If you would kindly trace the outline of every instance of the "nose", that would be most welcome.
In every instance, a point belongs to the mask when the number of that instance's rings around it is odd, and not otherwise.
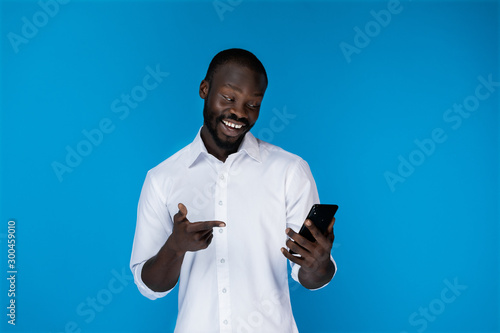
[[[240,118],[248,118],[248,115],[244,105],[245,104],[239,103],[238,104],[233,106],[230,111],[233,114],[239,119]]]

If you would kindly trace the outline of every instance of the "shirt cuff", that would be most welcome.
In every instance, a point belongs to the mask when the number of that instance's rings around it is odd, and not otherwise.
[[[134,277],[134,281],[138,288],[141,294],[149,299],[154,300],[165,296],[173,289],[163,292],[156,292],[150,289],[142,280],[141,276],[143,267],[146,262],[147,261],[144,261],[132,267],[132,272]]]
[[[301,267],[300,265],[294,263],[290,263],[292,264],[291,276],[294,280],[300,284],[299,278],[298,277],[298,273]],[[337,266],[335,260],[334,260],[332,255],[330,255],[330,259],[334,265],[335,271],[333,277],[332,275],[332,280],[335,275],[337,271]],[[312,291],[321,289],[325,287],[329,284],[331,280],[329,282],[322,286],[318,288],[314,289],[309,289],[312,290]]]

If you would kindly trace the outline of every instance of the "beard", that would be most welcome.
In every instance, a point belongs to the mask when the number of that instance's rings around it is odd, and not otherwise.
[[[218,117],[210,116],[215,114],[208,106],[206,102],[205,103],[203,112],[204,120],[204,125],[207,129],[209,133],[218,147],[224,150],[229,151],[237,151],[245,135],[251,128],[247,119],[245,118],[237,118],[235,114],[230,114],[226,116],[222,114]],[[232,120],[240,122],[245,124],[245,131],[238,137],[232,140],[230,138],[225,140],[221,138],[226,136],[219,131],[218,125],[225,119]]]

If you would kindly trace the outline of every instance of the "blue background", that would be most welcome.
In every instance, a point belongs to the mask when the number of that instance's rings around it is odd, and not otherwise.
[[[1,194],[0,230],[2,279],[0,325],[2,332],[172,332],[177,310],[176,293],[153,303],[140,295],[132,281],[128,267],[135,227],[137,201],[147,171],[193,140],[202,122],[202,103],[197,88],[213,55],[230,46],[249,49],[259,57],[268,71],[269,85],[253,134],[303,157],[312,167],[322,202],[339,204],[333,253],[339,269],[331,285],[313,293],[292,282],[290,286],[295,317],[301,332],[499,332],[499,319],[499,86],[479,91],[488,94],[465,119],[445,120],[452,105],[472,101],[481,77],[499,82],[499,3],[495,1],[404,1],[385,26],[374,24],[374,14],[387,9],[388,2],[287,2],[221,1],[226,7],[218,14],[213,2],[127,1],[73,1],[59,6],[45,22],[39,2],[1,2]],[[58,179],[52,163],[65,163],[68,146],[74,149],[86,139],[82,130],[92,131],[107,117],[113,128],[77,165]],[[7,324],[7,220],[16,219],[17,301],[16,327]],[[112,109],[112,102],[142,85],[148,67],[170,73],[123,119]],[[23,18],[39,24],[38,32],[15,47],[8,37],[22,36]],[[341,48],[342,42],[356,47],[357,28],[370,34],[369,40],[357,36],[358,51],[346,57]],[[434,129],[442,129],[441,143],[428,144]],[[279,129],[272,125],[283,111],[290,115]],[[397,175],[405,175],[392,185],[386,179],[387,172]],[[413,170],[400,166],[402,159],[414,162]],[[414,141],[428,142],[426,154]],[[458,284],[461,289],[450,291],[448,284]],[[430,307],[428,318],[418,312]]]

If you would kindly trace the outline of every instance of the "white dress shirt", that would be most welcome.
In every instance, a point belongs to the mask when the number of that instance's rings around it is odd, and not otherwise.
[[[238,151],[222,162],[208,153],[199,133],[193,142],[148,172],[142,190],[138,207],[137,223],[130,265],[138,288],[143,295],[151,299],[162,297],[170,292],[153,292],[142,282],[141,275],[143,264],[158,252],[172,232],[173,217],[178,211],[178,203],[183,203],[188,211],[187,217],[190,222],[216,220],[225,221],[226,227],[213,229],[213,241],[207,249],[186,253],[182,264],[179,281],[178,315],[175,332],[188,333],[234,332],[285,333],[298,332],[291,308],[287,274],[287,260],[281,252],[287,238],[284,230],[289,227],[298,232],[312,205],[319,202],[316,186],[308,165],[299,157],[280,148],[255,138],[251,133],[247,133]],[[299,265],[292,264],[292,278],[298,281]]]

